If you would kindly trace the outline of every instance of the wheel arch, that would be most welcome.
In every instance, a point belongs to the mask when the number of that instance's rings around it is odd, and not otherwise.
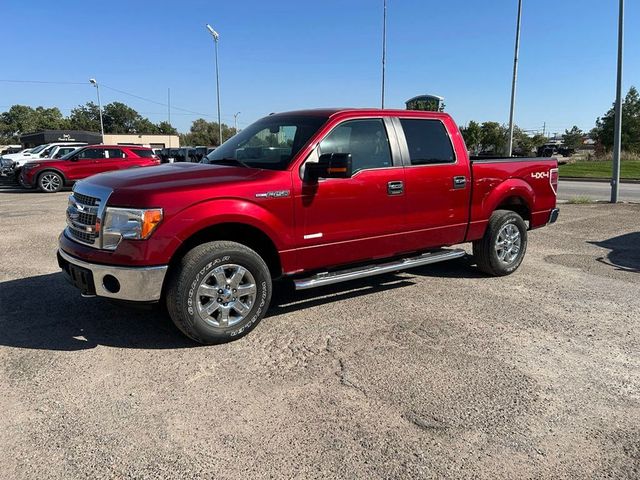
[[[275,244],[268,234],[256,226],[240,222],[224,222],[207,226],[198,230],[185,239],[173,255],[169,267],[170,270],[189,251],[196,246],[207,242],[219,240],[233,241],[244,245],[250,248],[260,255],[268,266],[272,278],[279,278],[282,274],[282,266],[280,256]]]
[[[44,174],[48,172],[53,172],[61,176],[63,183],[64,186],[68,185],[68,181],[66,177],[62,171],[54,167],[46,167],[36,174],[36,185],[38,184],[40,177]]]

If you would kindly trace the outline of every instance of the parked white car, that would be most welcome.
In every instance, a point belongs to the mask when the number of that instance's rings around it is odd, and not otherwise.
[[[40,158],[50,158],[57,153],[60,148],[70,148],[74,149],[87,144],[83,142],[61,142],[59,143],[51,143],[38,146],[22,156],[17,156],[20,155],[15,153],[16,157],[12,158],[14,162],[14,167],[16,170],[22,167],[25,163],[36,160]],[[6,158],[7,156],[2,157]]]

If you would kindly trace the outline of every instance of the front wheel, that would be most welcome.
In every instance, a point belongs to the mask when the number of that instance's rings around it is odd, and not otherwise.
[[[52,171],[44,171],[38,178],[38,186],[42,192],[47,193],[54,193],[59,191],[63,186],[63,180],[60,174]]]
[[[266,313],[272,294],[272,285],[269,270],[262,258],[254,251],[240,243],[225,241],[214,241],[197,246],[185,255],[169,277],[166,299],[167,308],[174,323],[185,335],[198,342],[205,344],[215,344],[237,339],[251,331],[260,321]]]
[[[523,219],[516,212],[505,210],[497,210],[491,216],[485,234],[481,240],[473,242],[473,254],[479,269],[487,274],[495,276],[504,276],[513,273],[521,264],[526,251],[527,241],[527,228]]]

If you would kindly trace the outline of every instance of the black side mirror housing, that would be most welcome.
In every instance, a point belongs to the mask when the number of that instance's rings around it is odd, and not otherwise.
[[[309,177],[310,178],[316,180],[322,178],[349,178],[353,175],[352,164],[352,155],[349,153],[327,153],[320,155],[318,163],[307,163],[306,167]]]

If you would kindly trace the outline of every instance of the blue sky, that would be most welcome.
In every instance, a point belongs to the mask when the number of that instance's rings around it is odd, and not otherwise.
[[[233,113],[240,111],[239,122],[241,127],[273,111],[326,106],[379,106],[382,0],[265,1],[251,0],[217,1],[34,1],[0,0],[3,20],[0,48],[0,79],[83,83],[78,85],[0,83],[0,112],[15,104],[59,106],[66,115],[73,106],[95,99],[95,90],[85,81],[94,76],[104,85],[153,100],[161,104],[167,102],[167,88],[171,88],[172,105],[188,111],[172,109],[172,123],[183,132],[197,116],[215,120],[215,83],[212,40],[203,25],[210,22],[220,33],[221,105],[223,122],[233,124]],[[507,122],[513,54],[517,0],[470,1],[388,0],[387,107],[404,107],[404,100],[422,92],[445,95],[447,109],[461,125],[473,119]],[[526,129],[541,128],[546,121],[548,131],[559,132],[575,124],[586,130],[609,108],[614,98],[617,18],[617,0],[524,0],[516,123]],[[627,1],[624,91],[631,85],[640,86],[640,4]],[[116,100],[126,102],[153,121],[166,120],[167,108],[105,88],[101,90],[103,104]]]

